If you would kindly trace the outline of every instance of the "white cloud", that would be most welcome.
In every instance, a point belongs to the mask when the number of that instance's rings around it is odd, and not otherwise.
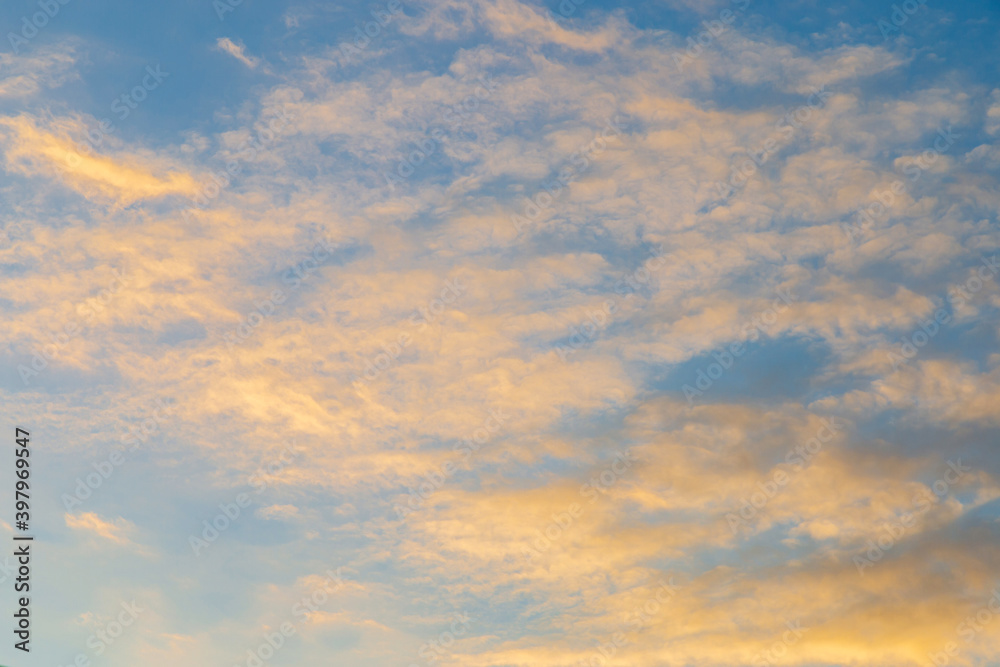
[[[241,43],[237,43],[226,37],[219,37],[216,43],[217,49],[232,56],[244,64],[251,69],[256,69],[260,62],[258,58],[247,56],[245,46]]]

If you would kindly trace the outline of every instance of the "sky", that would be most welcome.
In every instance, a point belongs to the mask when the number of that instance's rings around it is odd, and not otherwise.
[[[15,428],[30,432],[31,653],[0,642],[0,664],[15,666],[687,667],[1000,666],[1000,222],[1000,4],[982,1],[645,0],[621,5],[595,0],[388,0],[384,2],[11,0],[0,8],[0,396],[10,448],[0,510],[0,540],[24,534],[15,524]],[[14,547],[0,559],[0,608],[16,613]]]

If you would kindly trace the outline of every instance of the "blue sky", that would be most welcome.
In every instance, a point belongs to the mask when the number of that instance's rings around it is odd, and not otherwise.
[[[1000,370],[997,241],[1000,104],[996,3],[856,3],[662,0],[622,6],[588,0],[564,17],[559,4],[496,0],[341,4],[245,1],[220,17],[210,0],[136,5],[70,0],[31,39],[0,47],[0,319],[0,395],[9,424],[33,432],[34,636],[30,657],[0,645],[0,663],[16,665],[306,665],[530,667],[602,664],[640,667],[788,665],[993,665],[999,644],[987,620],[983,632],[963,620],[988,607],[997,581]],[[14,34],[40,7],[20,0],[0,6],[0,25]],[[101,639],[128,609],[142,609],[111,643]],[[0,517],[0,533],[14,533],[9,501]]]

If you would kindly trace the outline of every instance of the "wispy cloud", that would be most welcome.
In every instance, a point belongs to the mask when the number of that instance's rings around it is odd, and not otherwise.
[[[998,249],[996,45],[976,20],[1000,18],[988,7],[925,5],[904,38],[885,40],[859,10],[678,0],[610,9],[572,0],[550,7],[512,0],[386,2],[276,9],[244,3],[224,23],[230,37],[203,36],[181,12],[136,10],[179,43],[147,48],[116,24],[55,50],[56,23],[17,58],[0,57],[11,76],[0,83],[1,313],[0,395],[12,421],[39,433],[38,495],[89,494],[84,513],[67,513],[45,548],[66,567],[43,571],[66,602],[47,609],[53,665],[82,650],[91,631],[77,623],[134,596],[149,607],[126,640],[108,648],[108,665],[246,664],[267,654],[295,664],[423,664],[531,667],[605,661],[642,667],[745,664],[909,666],[956,640],[956,625],[989,598],[998,554],[1000,341],[998,281],[989,266]],[[103,123],[108,90],[128,94],[154,61],[171,77],[122,123]],[[984,631],[962,645],[961,659],[982,665],[1000,650],[1000,640]],[[842,226],[870,207],[878,223],[849,243]],[[111,460],[126,438],[149,432],[122,467]],[[679,71],[674,58],[702,39],[700,52]],[[169,429],[152,419],[161,396],[170,407]],[[231,55],[254,75],[232,77],[234,64],[205,50]],[[944,486],[947,462],[961,459],[963,474]],[[346,581],[333,592],[324,573],[342,567]],[[212,542],[199,558],[191,556],[190,535]],[[748,10],[720,32],[717,25],[738,5]],[[45,368],[26,385],[17,367]],[[210,2],[199,20],[219,26]],[[947,130],[947,153],[932,149]],[[875,563],[858,574],[858,554]]]
[[[217,50],[228,54],[237,59],[251,69],[256,69],[260,62],[258,58],[247,55],[245,45],[233,41],[227,37],[219,37],[216,42],[216,46]]]

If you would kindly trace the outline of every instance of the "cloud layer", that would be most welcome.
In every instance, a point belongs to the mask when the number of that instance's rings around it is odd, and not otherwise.
[[[996,81],[957,57],[956,23],[974,37],[1000,17],[993,9],[920,6],[900,35],[883,41],[874,12],[847,5],[795,15],[768,5],[671,3],[655,11],[562,3],[556,10],[511,0],[357,6],[289,5],[267,22],[251,4],[235,6],[199,41],[196,65],[162,58],[172,77],[108,132],[104,100],[129,91],[157,61],[117,33],[55,40],[55,26],[2,64],[12,72],[0,87],[0,164],[3,168],[3,399],[12,423],[34,432],[41,585],[34,606],[55,639],[38,648],[44,660],[67,665],[80,654],[110,665],[249,664],[276,631],[284,637],[267,664],[542,666],[924,665],[942,655],[959,665],[988,665],[1000,646],[989,626],[998,548],[1000,356]],[[96,650],[88,640],[132,600],[144,609],[119,640]],[[128,42],[129,74],[111,81],[95,64]],[[207,69],[203,92],[189,96],[197,69]]]

